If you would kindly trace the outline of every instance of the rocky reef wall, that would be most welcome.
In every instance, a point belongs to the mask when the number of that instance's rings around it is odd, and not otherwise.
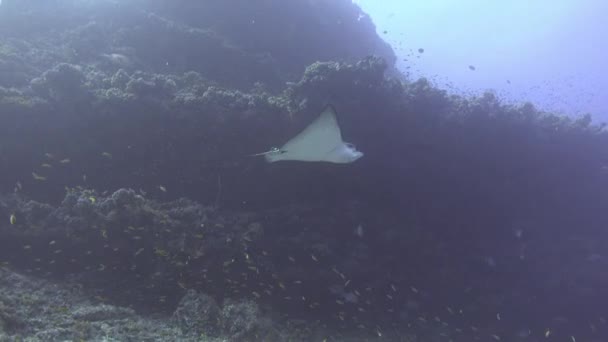
[[[541,112],[531,104],[505,105],[491,93],[475,98],[451,96],[424,80],[405,80],[394,75],[394,53],[376,34],[371,20],[349,1],[239,1],[240,7],[221,1],[4,1],[0,7],[0,193],[1,261],[35,274],[71,277],[102,293],[101,297],[126,305],[146,304],[172,312],[189,289],[200,290],[219,299],[247,297],[295,317],[331,317],[344,329],[379,320],[396,327],[418,314],[413,306],[395,313],[413,298],[424,305],[426,314],[444,309],[445,303],[470,307],[477,321],[499,330],[494,318],[497,309],[515,312],[533,297],[538,304],[521,316],[522,320],[564,308],[593,320],[599,309],[585,305],[606,294],[608,281],[598,263],[587,262],[605,243],[608,177],[608,135],[603,124],[596,124],[587,116],[574,119]],[[313,120],[328,102],[336,106],[344,137],[366,155],[352,165],[285,163],[270,164],[250,156],[283,143]],[[365,297],[355,300],[345,278],[349,277]],[[577,289],[572,297],[558,296],[565,287]],[[368,324],[364,330],[375,336],[380,328]],[[360,225],[365,238],[353,233]],[[292,298],[310,299],[293,305]],[[528,288],[531,281],[544,291]],[[320,311],[318,303],[332,303]],[[305,278],[318,280],[307,285]]]

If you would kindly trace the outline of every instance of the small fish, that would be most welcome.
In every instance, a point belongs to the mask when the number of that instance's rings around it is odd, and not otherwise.
[[[162,257],[166,257],[170,254],[167,251],[159,248],[155,248],[154,251],[155,254]]]
[[[106,158],[110,159],[112,158],[112,154],[108,152],[102,152],[101,155]]]
[[[41,167],[48,168],[52,168],[52,165],[47,163],[43,163],[42,165],[41,163]]]
[[[166,188],[164,186],[160,185],[159,184],[159,189],[163,192],[167,192]]]
[[[62,164],[66,164],[71,162],[72,161],[68,158],[67,158],[60,160],[61,165]]]
[[[44,176],[38,175],[37,173],[33,172],[32,171],[32,175],[35,180],[40,181],[45,181],[47,178]]]
[[[476,67],[472,65],[469,65],[468,67],[471,71],[475,71],[476,69]]]
[[[516,229],[514,232],[515,237],[519,239],[522,238],[523,232],[523,230],[521,229]]]
[[[9,220],[11,225],[15,225],[17,221],[16,215],[14,214],[12,214],[11,213],[10,218]]]
[[[496,261],[493,257],[489,256],[488,256],[484,258],[484,263],[485,261],[486,265],[492,268],[495,268],[497,266],[497,262]]]
[[[424,53],[425,50],[423,48],[419,48],[418,51],[420,53]]]
[[[354,234],[360,238],[362,238],[364,234],[364,232],[362,224],[359,224],[355,229]]]
[[[54,159],[54,155],[50,153],[45,153],[46,158],[50,159]]]

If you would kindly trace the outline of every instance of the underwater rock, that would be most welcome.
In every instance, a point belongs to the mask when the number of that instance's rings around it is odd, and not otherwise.
[[[285,79],[294,79],[308,65],[316,61],[357,59],[376,53],[393,66],[396,59],[391,47],[378,36],[370,19],[366,16],[361,21],[361,10],[349,1],[337,1],[321,5],[299,0],[291,3],[241,3],[238,7],[209,3],[173,5],[168,3],[142,2],[135,1],[128,4],[118,4],[108,1],[94,3],[76,4],[66,1],[44,2],[19,2],[3,5],[3,11],[8,20],[6,29],[16,33],[27,32],[47,36],[50,44],[42,44],[40,40],[33,47],[50,56],[28,56],[27,62],[15,69],[15,76],[29,64],[47,66],[50,59],[74,62],[80,61],[114,73],[117,68],[165,70],[172,73],[196,71],[222,84],[243,90],[261,81],[278,91]],[[18,19],[26,15],[37,17],[36,25],[26,28]],[[225,20],[218,20],[223,15],[234,19],[228,27]],[[56,11],[66,15],[69,19],[48,15]],[[268,7],[264,12],[256,11],[256,6]],[[274,10],[282,13],[279,19],[272,14]],[[61,32],[60,40],[50,32]],[[130,61],[125,64],[119,56],[124,56]],[[347,37],[354,34],[359,39],[353,40]],[[294,44],[283,42],[299,42]]]
[[[28,76],[25,72],[21,71],[23,67],[18,63],[5,59],[0,54],[0,86],[16,87],[25,86],[28,82]]]
[[[407,326],[427,309],[446,306],[451,294],[461,306],[463,290],[473,284],[486,284],[481,292],[503,285],[491,275],[519,273],[520,277],[554,290],[566,282],[582,304],[604,293],[588,285],[605,281],[595,247],[575,254],[568,264],[549,258],[573,247],[564,232],[600,236],[605,226],[608,134],[586,115],[576,120],[540,111],[531,104],[506,105],[492,92],[476,97],[451,96],[427,80],[391,79],[392,53],[378,38],[372,23],[351,1],[240,1],[238,6],[212,1],[86,1],[76,8],[73,1],[52,1],[55,11],[32,5],[35,1],[4,1],[0,15],[0,161],[2,168],[0,207],[0,265],[41,277],[72,279],[114,307],[96,306],[45,283],[32,284],[10,272],[0,273],[0,326],[5,335],[38,336],[38,340],[95,340],[109,333],[115,340],[144,339],[156,334],[166,340],[186,340],[184,330],[246,340],[263,340],[269,326],[259,317],[269,309],[302,316],[302,331],[314,324],[306,315],[318,300],[324,310],[313,313],[352,331],[363,321]],[[304,127],[329,102],[336,106],[341,128],[366,154],[365,162],[353,168],[261,164],[250,157]],[[495,293],[478,293],[466,307],[505,312],[504,305],[526,307],[530,292],[515,300],[512,294],[526,288],[517,284],[499,301],[483,302]],[[552,219],[513,238],[507,216],[538,212]],[[126,306],[176,313],[171,324],[138,323]],[[471,261],[491,254],[497,271],[471,274]],[[416,301],[405,322],[386,310]],[[534,308],[555,305],[567,296],[544,297]],[[208,304],[212,311],[197,322],[196,311]],[[342,324],[339,313],[359,303],[365,312],[352,307]],[[341,206],[350,200],[362,205],[355,210]],[[424,325],[429,335],[438,339],[434,325]],[[352,231],[362,223],[366,233],[356,237]],[[19,296],[2,292],[21,286]],[[485,321],[467,317],[481,326]],[[48,159],[46,152],[62,157]]]
[[[8,305],[3,302],[0,296],[0,338],[6,338],[6,334],[14,333],[23,327],[23,321],[17,315],[16,311]]]
[[[114,88],[122,89],[126,89],[127,85],[131,80],[131,78],[129,74],[123,69],[119,69],[111,78],[111,86]]]
[[[135,315],[135,313],[132,309],[126,308],[117,307],[110,305],[101,304],[96,306],[90,307],[82,307],[75,309],[72,313],[74,319],[86,321],[100,321],[114,319],[122,319],[130,317]]]
[[[198,335],[217,336],[219,333],[219,324],[221,310],[216,301],[211,297],[204,294],[198,293],[194,290],[189,290],[180,301],[171,318],[175,323],[184,333]]]
[[[3,341],[24,340],[36,342],[49,341],[81,340],[92,341],[125,341],[134,339],[152,341],[174,340],[198,342],[200,337],[183,335],[171,322],[168,317],[151,318],[138,315],[132,309],[99,303],[91,303],[87,298],[78,284],[61,282],[55,283],[19,274],[0,266],[0,337]]]
[[[211,86],[202,95],[202,99],[206,106],[207,107],[217,110],[228,111],[242,113],[247,113],[250,115],[257,113],[263,114],[261,113],[278,110],[268,101],[268,98],[261,95],[247,94],[237,90],[224,89]]]
[[[328,88],[345,92],[349,90],[353,87],[371,87],[380,85],[385,81],[384,74],[387,68],[387,64],[385,60],[377,57],[368,57],[352,64],[333,62],[317,62],[307,67],[301,79],[295,88],[300,88],[304,91],[319,91],[319,88],[324,89]]]
[[[227,300],[222,307],[221,316],[221,324],[223,331],[233,338],[236,341],[243,341],[258,340],[262,339],[271,332],[271,322],[261,314],[258,306],[255,302],[247,301],[239,302],[231,300]]]
[[[325,2],[301,0],[286,2],[238,1],[238,6],[208,2],[186,3],[181,2],[169,3],[162,1],[153,1],[151,6],[173,20],[186,23],[191,26],[208,27],[212,28],[220,35],[235,43],[243,50],[253,54],[267,54],[272,56],[274,66],[284,75],[289,75],[288,79],[292,79],[301,73],[306,66],[318,61],[334,60],[339,61],[360,59],[375,54],[386,60],[391,68],[394,64],[396,59],[394,51],[376,32],[376,28],[369,17],[355,4],[348,0]],[[273,13],[280,13],[279,17]]]
[[[69,103],[75,102],[83,97],[87,93],[84,86],[85,76],[80,66],[64,63],[60,63],[52,69],[46,71],[38,78],[32,80],[30,85],[33,91],[39,96],[56,102]]]
[[[375,103],[382,102],[384,107],[391,108],[399,103],[399,98],[404,96],[405,89],[400,80],[385,77],[388,65],[384,59],[374,56],[370,56],[353,63],[341,62],[317,62],[308,66],[298,83],[291,84],[285,92],[285,96],[289,99],[291,105],[290,112],[297,112],[304,111],[310,108],[322,108],[329,103],[338,106],[344,104],[355,107],[354,103]]]
[[[31,96],[30,94],[26,94],[21,91],[12,88],[8,89],[0,87],[0,112],[5,113],[8,115],[23,115],[41,112],[48,109],[48,102],[39,97]]]
[[[105,23],[100,23],[95,21],[91,21],[83,25],[76,27],[72,30],[70,30],[66,36],[66,46],[70,49],[74,59],[81,60],[90,60],[96,56],[101,55],[103,51],[107,51],[110,47],[112,39],[110,32],[106,28]]]

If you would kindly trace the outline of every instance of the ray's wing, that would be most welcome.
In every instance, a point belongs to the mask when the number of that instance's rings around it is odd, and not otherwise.
[[[343,144],[341,133],[337,120],[335,110],[332,106],[327,106],[317,119],[316,119],[297,135],[280,148],[285,154],[282,159],[289,160],[312,161],[321,161],[330,152],[342,144]]]

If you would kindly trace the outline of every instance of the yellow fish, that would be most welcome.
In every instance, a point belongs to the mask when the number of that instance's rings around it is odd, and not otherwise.
[[[16,215],[15,214],[11,214],[10,217],[10,223],[11,225],[15,225],[17,221]]]

